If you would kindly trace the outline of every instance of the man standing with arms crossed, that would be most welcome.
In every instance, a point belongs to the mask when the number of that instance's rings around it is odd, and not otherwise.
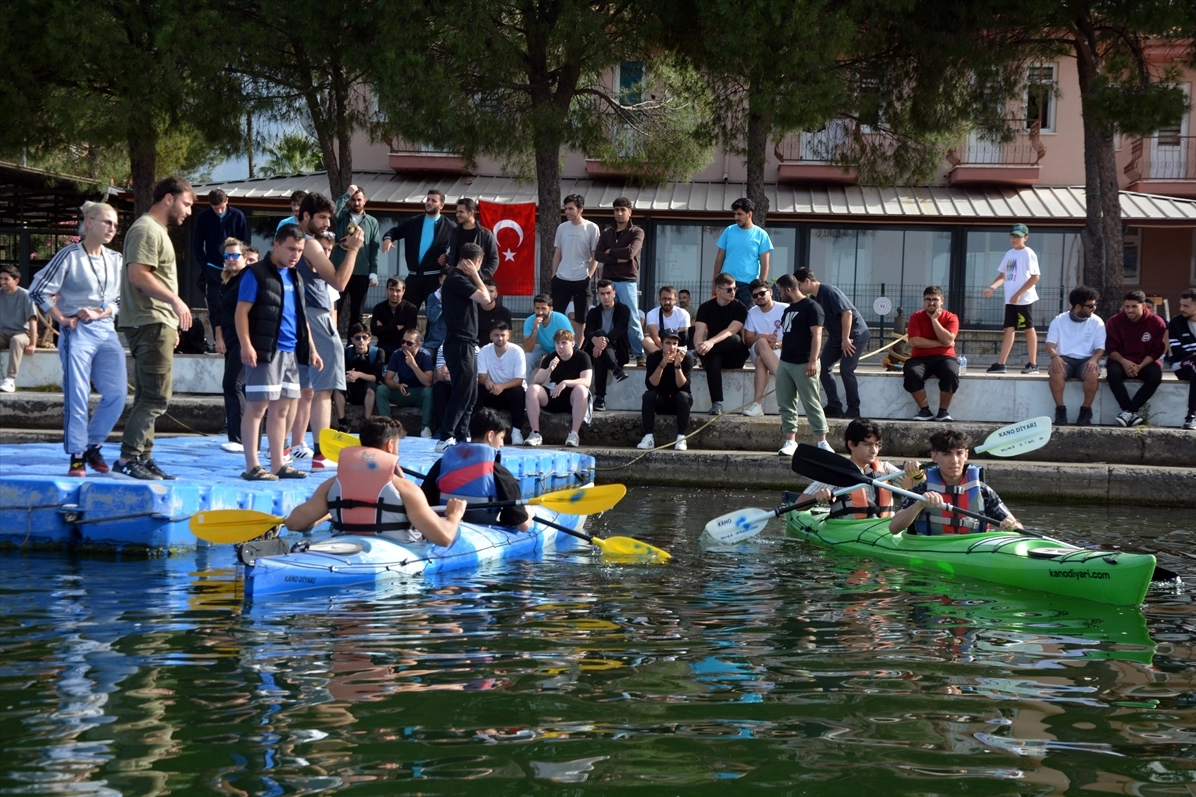
[[[645,236],[644,230],[631,222],[632,205],[627,197],[617,197],[613,203],[614,225],[606,227],[600,235],[595,253],[595,259],[601,264],[602,278],[612,282],[619,303],[627,305],[631,311],[631,318],[628,328],[628,337],[632,354],[640,365],[644,363],[644,331],[639,319],[638,308],[638,283],[639,260]]]
[[[220,289],[223,283],[223,264],[224,242],[231,237],[243,242],[249,240],[245,216],[240,210],[230,207],[227,193],[220,189],[213,189],[208,196],[209,208],[197,213],[193,234],[193,247],[196,260],[202,272],[205,298],[209,314],[209,321],[214,337],[216,329],[220,324]]]
[[[444,193],[434,188],[426,194],[424,214],[410,217],[383,234],[382,252],[387,254],[397,241],[404,240],[404,255],[408,271],[406,282],[406,299],[419,310],[429,295],[434,293],[440,288],[441,256],[446,255],[450,241],[450,233],[456,226],[455,222],[443,216],[441,212],[444,206]],[[430,326],[424,338],[432,338]]]
[[[767,281],[770,267],[770,257],[773,246],[767,233],[753,222],[754,204],[749,198],[741,198],[732,203],[731,207],[736,223],[727,227],[718,239],[714,267],[714,278],[725,272],[734,278],[737,285],[736,299],[748,309],[752,306],[749,285],[756,279]],[[718,293],[717,282],[713,290]]]
[[[555,238],[550,292],[555,307],[566,309],[571,300],[574,304],[574,320],[572,326],[576,339],[581,339],[585,317],[591,302],[591,280],[597,268],[595,253],[600,235],[597,225],[583,218],[584,198],[574,193],[564,199],[564,212],[567,220],[558,226]]]
[[[1033,323],[1032,308],[1038,297],[1035,287],[1040,278],[1039,262],[1035,252],[1026,245],[1028,226],[1019,223],[1014,225],[1010,233],[1011,248],[1006,254],[1000,267],[997,279],[982,291],[985,299],[990,298],[996,288],[1004,284],[1005,292],[1005,308],[1003,337],[998,361],[987,369],[989,373],[1005,373],[1006,362],[1011,352],[1017,331],[1025,330],[1028,360],[1021,372],[1025,374],[1039,373],[1036,361],[1037,333]]]
[[[176,479],[161,470],[151,457],[156,419],[166,412],[172,390],[172,371],[174,351],[180,340],[179,331],[191,329],[192,317],[189,307],[179,295],[176,254],[167,229],[179,226],[189,217],[195,199],[191,184],[173,175],[155,184],[152,207],[132,224],[125,235],[119,320],[125,332],[133,362],[134,402],[124,430],[120,457],[112,467],[112,473],[140,480]]]

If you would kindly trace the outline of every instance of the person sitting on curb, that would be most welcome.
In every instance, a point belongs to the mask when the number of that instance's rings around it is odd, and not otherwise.
[[[519,482],[501,463],[500,451],[511,426],[499,413],[489,408],[480,408],[472,413],[469,430],[471,442],[462,441],[448,448],[432,467],[422,482],[421,488],[430,505],[437,505],[447,499],[460,499],[470,503],[519,500],[523,497]],[[524,506],[512,506],[494,510],[468,510],[463,519],[467,522],[488,525],[498,525],[520,531],[530,530],[533,521]]]
[[[686,432],[688,428],[692,403],[690,376],[694,363],[691,355],[680,347],[680,334],[674,330],[666,330],[661,336],[662,349],[649,353],[646,364],[645,391],[642,397],[641,417],[645,435],[636,448],[643,450],[655,449],[656,445],[654,437],[655,417],[657,413],[676,415],[676,438],[673,450],[682,451],[687,450]]]
[[[931,458],[936,464],[926,470],[926,480],[910,491],[925,495],[926,502],[905,498],[901,508],[890,520],[890,533],[897,534],[913,526],[911,533],[919,535],[964,534],[982,533],[988,530],[988,523],[950,512],[942,508],[944,504],[982,514],[999,522],[1002,530],[1021,529],[1022,525],[1009,511],[995,491],[980,479],[980,469],[967,464],[971,439],[967,434],[949,429],[941,429],[930,436]]]
[[[422,437],[431,437],[433,418],[432,386],[434,370],[434,359],[421,345],[421,336],[417,329],[405,330],[400,348],[391,358],[386,367],[382,383],[376,387],[375,400],[378,415],[391,417],[391,407],[421,407]]]
[[[386,281],[387,299],[374,305],[370,320],[370,332],[377,338],[378,346],[383,352],[387,361],[401,348],[402,336],[406,329],[418,329],[418,312],[414,305],[403,298],[406,291],[405,281],[391,276]]]
[[[707,377],[707,384],[711,402],[710,415],[720,415],[723,411],[723,398],[722,369],[741,369],[750,353],[740,337],[747,318],[747,307],[736,299],[736,283],[734,277],[723,271],[714,278],[716,297],[701,304],[697,310],[693,336],[694,351],[700,358]]]
[[[555,350],[554,338],[557,332],[563,329],[572,330],[572,325],[568,316],[553,309],[553,298],[547,292],[533,296],[533,313],[525,319],[523,330],[523,348],[526,355],[527,367],[526,376],[530,379],[546,355]]]
[[[338,427],[342,432],[349,432],[345,414],[346,404],[363,406],[365,419],[372,417],[376,404],[376,388],[382,380],[386,362],[382,348],[370,344],[371,336],[365,324],[358,323],[351,326],[349,333],[351,343],[345,348],[346,378],[346,390],[337,392],[334,396]]]
[[[390,539],[403,543],[428,542],[445,548],[454,541],[467,506],[466,501],[454,498],[447,501],[443,518],[433,511],[420,488],[402,476],[399,466],[399,443],[404,434],[400,422],[388,417],[377,416],[364,421],[361,433],[361,446],[347,447],[340,452],[338,475],[322,483],[310,498],[291,512],[286,521],[287,528],[293,531],[307,531],[329,518],[334,531],[347,534],[364,535],[384,534]]]
[[[743,409],[742,414],[751,417],[764,416],[762,402],[767,391],[769,376],[777,373],[782,342],[781,323],[787,305],[773,300],[772,291],[767,282],[757,279],[750,284],[750,295],[754,305],[748,312],[744,330],[744,342],[749,347],[752,360],[755,366],[753,402]]]
[[[613,283],[603,278],[597,284],[599,303],[587,313],[583,330],[583,351],[590,356],[593,365],[594,379],[592,391],[595,395],[593,409],[597,411],[605,410],[605,397],[607,389],[607,373],[613,373],[615,382],[621,382],[629,378],[623,367],[630,361],[630,341],[628,333],[632,310],[628,305],[618,302]]]
[[[911,314],[907,328],[908,340],[911,347],[911,356],[904,365],[904,389],[912,395],[919,409],[913,420],[946,422],[953,421],[948,409],[960,385],[958,360],[953,346],[959,330],[959,318],[943,308],[943,291],[938,285],[926,287],[923,295],[924,309]],[[927,378],[937,378],[940,392],[940,408],[937,415],[931,413],[925,389]]]
[[[1054,422],[1058,425],[1068,425],[1068,414],[1064,399],[1065,382],[1069,379],[1082,379],[1084,398],[1076,420],[1076,426],[1091,425],[1093,419],[1092,404],[1099,388],[1100,360],[1104,354],[1106,335],[1104,322],[1095,312],[1099,295],[1096,290],[1087,286],[1079,286],[1069,293],[1071,310],[1060,314],[1053,319],[1049,327],[1045,348],[1050,361],[1049,372],[1049,386],[1056,406]]]
[[[526,415],[526,387],[524,353],[516,347],[510,345],[510,327],[506,322],[498,321],[489,333],[490,341],[478,354],[479,405],[496,409],[506,409],[511,415],[511,445],[524,445],[521,429]]]
[[[658,306],[647,313],[645,321],[644,349],[649,354],[662,349],[662,334],[668,330],[678,333],[681,347],[686,347],[691,319],[687,311],[677,306],[678,294],[673,286],[666,285],[661,287],[658,293]]]
[[[835,486],[813,481],[802,494],[811,496],[818,504],[830,506],[830,518],[850,518],[861,519],[892,516],[894,512],[892,493],[888,490],[868,485],[862,485],[846,495],[834,496]],[[881,448],[881,427],[871,419],[858,418],[851,421],[846,428],[844,438],[850,459],[868,479],[878,479],[901,470],[893,465],[878,459]],[[904,476],[901,487],[910,491],[922,479],[921,466],[915,461],[909,460],[904,463]]]
[[[307,362],[318,371],[324,365],[311,340],[305,308],[303,277],[295,268],[304,256],[306,237],[299,225],[284,225],[275,234],[274,247],[264,260],[245,269],[239,285],[235,321],[245,372],[246,411],[243,417],[241,437],[246,463],[242,478],[252,481],[306,478],[308,474],[291,467],[284,455],[288,418],[293,412],[300,395],[299,362]],[[257,445],[243,445],[258,440],[262,418],[267,416],[267,435],[272,468],[267,472],[259,463]]]
[[[791,458],[797,449],[796,433],[799,425],[798,408],[799,400],[804,408],[813,434],[818,438],[816,446],[827,451],[834,451],[826,439],[829,428],[819,394],[820,355],[825,317],[823,309],[814,299],[803,294],[798,280],[794,275],[784,274],[775,282],[781,293],[782,301],[788,304],[782,318],[781,334],[782,344],[776,378],[776,393],[784,442],[777,454]]]
[[[1039,281],[1041,274],[1036,253],[1025,245],[1029,233],[1027,225],[1019,223],[1013,226],[1010,233],[1011,249],[1006,253],[998,270],[998,277],[981,293],[985,299],[990,298],[997,287],[1004,285],[1005,306],[1002,344],[997,362],[988,368],[988,373],[1005,373],[1007,360],[1011,352],[1017,331],[1025,331],[1028,361],[1020,373],[1029,374],[1038,373],[1036,356],[1037,348],[1037,332],[1034,326],[1032,309],[1038,298],[1035,286]]]
[[[579,443],[579,430],[589,414],[589,397],[593,371],[590,357],[583,351],[576,350],[574,346],[575,337],[571,329],[561,329],[554,336],[555,353],[545,355],[527,390],[526,405],[531,432],[525,441],[528,446],[540,446],[543,440],[539,430],[541,411],[554,412],[570,412],[572,417],[571,429],[565,440],[566,447],[577,447]]]
[[[1168,326],[1168,331],[1170,342],[1172,368],[1177,378],[1189,383],[1187,410],[1182,429],[1196,431],[1196,288],[1188,288],[1182,292],[1179,305],[1179,313],[1172,317]]]
[[[1161,359],[1166,347],[1167,324],[1148,308],[1145,293],[1140,290],[1132,290],[1125,294],[1121,312],[1113,316],[1106,324],[1107,382],[1121,410],[1114,421],[1121,427],[1139,426],[1146,421],[1140,411],[1155,393],[1162,380]],[[1124,384],[1126,379],[1141,380],[1144,384],[1131,399]]]
[[[36,350],[38,322],[35,306],[27,290],[18,286],[21,271],[14,264],[0,265],[0,348],[7,349],[9,356],[5,378],[0,381],[0,392],[13,393],[23,355],[33,356]]]

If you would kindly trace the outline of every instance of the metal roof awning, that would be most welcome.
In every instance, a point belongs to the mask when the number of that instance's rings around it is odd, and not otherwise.
[[[987,188],[938,186],[901,186],[895,187],[769,184],[770,218],[782,217],[788,220],[955,223],[1005,223],[1018,220],[1076,225],[1085,221],[1085,190],[1084,186]],[[616,197],[626,196],[638,212],[661,217],[726,220],[732,202],[746,193],[745,184],[703,181],[666,183],[652,186],[578,178],[562,178],[561,194],[584,194],[588,208],[609,208]],[[418,212],[429,189],[443,190],[450,203],[463,196],[501,203],[537,202],[536,184],[504,176],[472,175],[461,176],[403,175],[391,172],[361,172],[354,179],[365,192],[372,207]],[[241,205],[286,210],[290,194],[296,190],[329,192],[326,172],[227,182],[196,186],[197,195],[220,187]],[[1121,191],[1122,220],[1128,224],[1196,226],[1196,200]]]
[[[111,201],[131,198],[130,192],[87,177],[57,173],[7,162],[0,161],[0,225],[11,227],[51,229],[64,224],[73,227],[78,218],[78,208],[86,199]]]

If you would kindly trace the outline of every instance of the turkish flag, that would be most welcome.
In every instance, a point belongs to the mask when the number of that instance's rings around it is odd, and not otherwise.
[[[493,278],[498,286],[500,296],[531,296],[535,294],[536,271],[535,266],[536,244],[536,203],[507,204],[479,201],[480,223],[495,234],[499,253],[499,267]]]

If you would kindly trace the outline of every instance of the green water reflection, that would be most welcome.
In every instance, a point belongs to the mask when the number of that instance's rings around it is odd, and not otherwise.
[[[713,493],[632,491],[618,510],[592,522],[592,532],[635,535],[676,554],[667,567],[610,566],[584,548],[382,594],[298,598],[281,604],[244,606],[231,555],[225,550],[155,561],[103,561],[52,556],[3,556],[0,789],[6,794],[427,794],[785,794],[856,795],[883,788],[894,794],[1192,793],[1196,781],[1196,617],[1188,591],[1152,594],[1144,609],[1127,609],[974,583],[955,583],[825,554],[783,537],[778,523],[754,543],[723,551],[702,550],[696,539],[706,519],[736,506],[769,506],[774,496],[741,492]],[[1016,507],[1076,541],[1162,550],[1160,562],[1196,583],[1190,524],[1170,513],[1087,507]]]

